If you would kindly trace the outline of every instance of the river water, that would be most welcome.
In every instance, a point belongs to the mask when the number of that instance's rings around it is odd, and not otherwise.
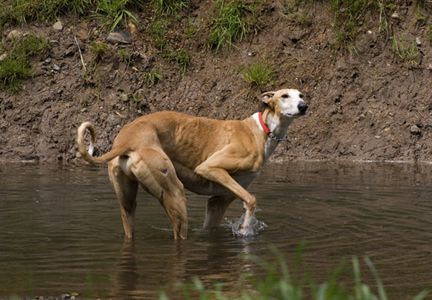
[[[162,288],[171,291],[176,282],[189,282],[195,275],[205,283],[223,282],[227,290],[234,289],[246,272],[255,272],[255,268],[244,258],[245,254],[258,255],[265,259],[273,259],[274,255],[269,246],[276,246],[289,262],[293,260],[299,245],[303,245],[302,266],[318,282],[327,278],[330,271],[339,265],[342,260],[350,261],[353,256],[370,256],[377,269],[391,299],[408,299],[422,290],[432,287],[432,166],[404,164],[291,162],[279,165],[269,165],[250,188],[258,200],[257,218],[268,226],[254,238],[235,238],[229,225],[242,214],[242,205],[238,200],[229,207],[223,226],[211,233],[201,230],[204,214],[206,197],[188,194],[189,236],[188,241],[176,242],[172,240],[169,223],[157,200],[140,191],[138,197],[136,239],[134,243],[123,242],[122,230],[118,207],[105,169],[86,166],[63,167],[26,164],[0,164],[0,300],[13,297],[58,296],[65,293],[78,293],[80,298],[123,299],[154,299]]]

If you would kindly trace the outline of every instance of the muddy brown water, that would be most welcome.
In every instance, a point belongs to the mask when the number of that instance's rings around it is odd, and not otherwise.
[[[197,276],[207,283],[224,282],[226,290],[235,289],[243,273],[260,271],[244,258],[245,254],[258,255],[265,259],[273,259],[274,255],[268,245],[275,245],[290,263],[300,243],[304,245],[302,266],[318,282],[327,278],[329,273],[343,260],[350,261],[352,256],[369,256],[378,270],[391,299],[407,299],[422,290],[432,287],[432,166],[406,164],[292,162],[279,165],[269,165],[251,187],[258,200],[257,218],[269,226],[253,238],[244,239],[233,237],[229,224],[242,214],[240,202],[236,202],[229,208],[223,225],[217,231],[207,232],[201,230],[205,206],[205,197],[188,194],[189,240],[174,243],[165,214],[156,200],[140,191],[137,210],[136,241],[132,244],[123,242],[119,211],[104,168],[43,166],[28,164],[9,164],[0,166],[0,299],[7,299],[14,295],[21,297],[52,296],[75,292],[82,298],[121,299],[151,299],[156,297],[161,289],[169,289],[177,282],[186,282]]]

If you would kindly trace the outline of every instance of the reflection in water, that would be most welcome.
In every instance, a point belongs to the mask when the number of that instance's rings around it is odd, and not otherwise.
[[[116,277],[113,286],[112,297],[118,299],[133,298],[133,294],[141,294],[137,289],[139,276],[136,259],[135,248],[134,242],[129,240],[124,240],[121,250],[121,254],[119,258],[119,261],[116,267]]]
[[[123,241],[121,224],[116,200],[109,184],[105,169],[87,167],[67,168],[32,165],[0,165],[0,300],[15,294],[21,296],[57,296],[64,293],[78,292],[83,298],[142,299],[154,298],[162,290],[175,297],[175,283],[189,281],[196,276],[206,283],[224,282],[226,290],[236,290],[245,272],[257,272],[256,268],[243,257],[250,254],[272,259],[274,255],[269,249],[269,245],[275,245],[292,263],[298,244],[304,242],[305,248],[303,255],[304,266],[318,281],[326,278],[328,273],[344,258],[349,260],[353,256],[371,256],[392,299],[402,299],[432,285],[432,245],[431,192],[432,166],[425,165],[371,164],[291,163],[270,166],[251,188],[258,200],[257,218],[269,226],[253,238],[233,238],[231,226],[243,212],[240,201],[234,202],[228,210],[224,225],[215,230],[205,231],[201,229],[205,208],[205,197],[188,194],[189,237],[187,241],[173,242],[166,216],[157,201],[143,193],[139,194],[135,242]]]

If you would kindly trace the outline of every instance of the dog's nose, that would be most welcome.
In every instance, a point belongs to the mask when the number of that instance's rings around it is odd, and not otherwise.
[[[298,109],[301,114],[305,114],[308,108],[308,105],[304,102],[300,102],[298,105]]]

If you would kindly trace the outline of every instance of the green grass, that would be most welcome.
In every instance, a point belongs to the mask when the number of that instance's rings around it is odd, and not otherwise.
[[[105,27],[109,28],[110,31],[114,31],[117,27],[126,27],[128,22],[132,22],[134,25],[138,24],[138,20],[134,13],[129,9],[135,7],[140,6],[140,2],[137,0],[99,0],[96,9],[96,15],[100,18],[102,23]]]
[[[403,7],[402,2],[395,0],[330,0],[330,4],[334,15],[334,27],[337,44],[341,49],[353,49],[356,38],[362,31],[363,24],[368,20],[378,20],[378,30],[380,33],[384,33],[387,39],[391,37],[392,29],[392,24],[391,17],[392,13],[397,12],[399,7]],[[427,22],[427,12],[423,11],[422,0],[416,1],[415,16],[418,26]]]
[[[330,0],[331,7],[335,15],[336,38],[338,45],[342,48],[346,48],[350,45],[352,45],[359,32],[366,13],[373,9],[377,8],[378,0]]]
[[[49,50],[49,44],[45,39],[32,34],[30,34],[16,39],[12,41],[12,44],[7,47],[3,44],[3,48],[7,56],[4,60],[0,62],[0,87],[7,89],[13,92],[19,91],[23,81],[32,76],[32,70],[30,61],[31,57],[38,55],[43,55]]]
[[[174,15],[179,11],[187,7],[188,5],[187,1],[185,0],[151,0],[151,2],[154,6],[160,13],[164,13]]]
[[[211,26],[210,33],[208,37],[208,45],[212,48],[218,50],[224,46],[231,46],[235,41],[242,40],[251,32],[255,22],[254,20],[256,11],[253,3],[237,0],[226,1],[224,0],[217,0],[215,2],[217,9],[216,18]],[[253,16],[252,21],[246,17],[248,14]]]
[[[223,291],[223,284],[217,283],[211,287],[207,287],[202,281],[196,278],[190,284],[180,284],[179,288],[185,300],[193,299],[208,300],[212,299],[221,300],[272,300],[276,299],[297,300],[309,299],[316,300],[389,300],[383,284],[376,269],[369,258],[367,256],[363,261],[375,282],[375,285],[368,285],[362,279],[362,273],[359,258],[353,257],[350,270],[343,265],[332,272],[327,280],[319,284],[315,284],[307,275],[302,279],[295,279],[290,272],[285,261],[280,254],[276,254],[278,258],[276,262],[271,263],[255,257],[248,257],[249,260],[263,270],[264,275],[250,275],[243,279],[243,283],[239,287],[228,293]],[[414,300],[422,300],[427,296],[428,292],[424,291],[411,298]],[[167,300],[171,299],[165,293],[161,293],[159,300]],[[352,280],[346,280],[349,276]]]
[[[29,34],[17,39],[12,42],[12,46],[10,50],[12,56],[19,57],[30,57],[36,55],[41,55],[45,54],[49,47],[47,40],[41,37],[37,36],[33,34]]]
[[[104,42],[99,41],[95,41],[90,45],[90,49],[93,54],[95,55],[95,59],[96,61],[100,61],[109,50],[109,45]]]
[[[168,29],[171,24],[169,18],[159,17],[160,18],[155,18],[151,24],[150,30],[150,34],[154,42],[156,48],[160,51],[162,56],[172,62],[177,64],[180,68],[182,74],[184,74],[191,63],[192,57],[190,53],[184,49],[175,45],[176,44],[171,44],[167,37]]]
[[[273,82],[274,74],[274,73],[271,67],[265,63],[261,62],[256,62],[258,63],[254,63],[249,67],[243,70],[242,73],[243,79],[248,83],[256,86],[263,87]]]
[[[124,48],[121,48],[117,50],[117,55],[121,61],[127,64],[131,63],[132,59],[132,54],[128,49]]]
[[[162,80],[162,74],[157,70],[152,70],[148,72],[145,72],[143,75],[144,80],[146,84],[152,86],[156,84],[161,80]]]
[[[156,47],[160,50],[162,50],[166,48],[168,44],[167,38],[166,37],[167,33],[167,29],[169,24],[168,20],[164,19],[156,19],[151,23],[150,30],[150,34],[154,42]]]
[[[33,21],[39,21],[46,22],[51,21],[64,14],[72,13],[79,16],[86,15],[96,15],[101,21],[102,25],[112,31],[118,27],[125,27],[128,22],[138,23],[137,18],[132,10],[142,7],[142,0],[10,0],[4,4],[0,13],[0,27],[19,25]]]
[[[410,65],[418,65],[420,57],[420,54],[415,41],[411,42],[411,43],[403,40],[403,39],[395,35],[392,38],[392,50],[395,55],[399,61],[407,63]]]
[[[15,92],[19,90],[21,86],[24,79],[31,77],[31,67],[29,63],[24,58],[8,57],[0,62],[0,87],[5,88],[13,92]]]
[[[166,52],[165,56],[171,61],[177,64],[180,68],[181,73],[184,74],[191,63],[192,57],[189,52],[183,49],[178,49],[176,50],[170,50]]]
[[[3,4],[0,14],[0,27],[7,25],[20,25],[32,21],[52,21],[60,15],[68,13],[73,13],[77,15],[83,15],[87,13],[90,8],[94,6],[95,0],[10,0]]]

